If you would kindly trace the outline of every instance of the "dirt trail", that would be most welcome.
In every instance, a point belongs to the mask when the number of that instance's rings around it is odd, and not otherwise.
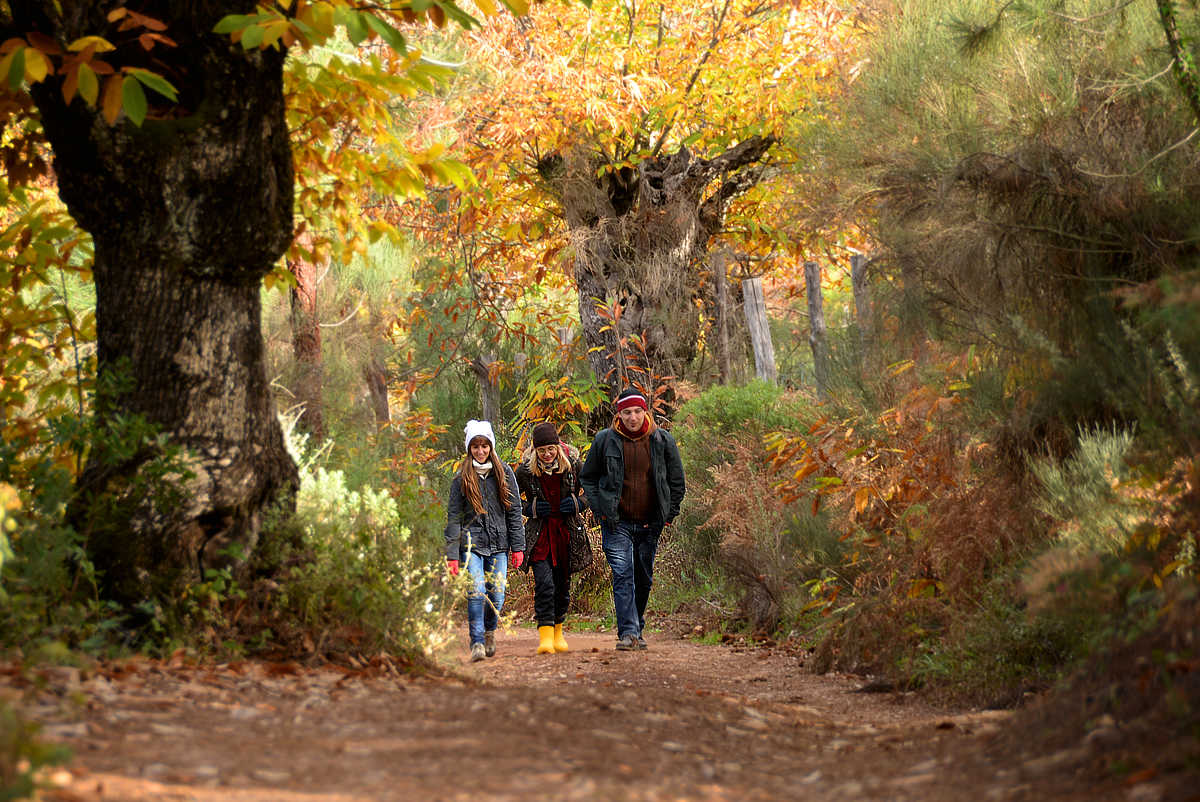
[[[1009,766],[986,749],[1004,722],[1004,714],[983,712],[949,715],[929,709],[910,695],[854,693],[862,679],[807,674],[795,653],[705,645],[659,636],[644,653],[614,652],[612,634],[570,633],[571,653],[536,656],[536,632],[526,629],[500,634],[497,657],[473,665],[455,657],[464,680],[399,676],[386,661],[357,672],[255,663],[211,666],[133,662],[90,672],[56,668],[45,672],[47,686],[22,704],[25,711],[45,723],[45,732],[72,747],[76,757],[56,778],[61,787],[45,796],[58,802],[214,800],[304,802],[377,802],[393,800],[1011,800],[1126,799],[1085,790],[1068,777],[1041,776],[1024,764]],[[0,693],[13,696],[21,679],[0,675]]]

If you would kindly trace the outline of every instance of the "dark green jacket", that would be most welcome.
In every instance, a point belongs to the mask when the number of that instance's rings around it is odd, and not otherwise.
[[[618,510],[624,478],[623,436],[610,427],[600,431],[595,437],[580,473],[580,483],[584,490],[591,508],[596,515],[614,522],[619,520]],[[676,443],[670,433],[660,428],[649,434],[652,471],[657,500],[657,517],[653,523],[669,523],[678,515],[685,492],[685,482],[683,468]]]

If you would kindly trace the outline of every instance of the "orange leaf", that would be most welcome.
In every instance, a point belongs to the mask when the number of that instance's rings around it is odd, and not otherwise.
[[[861,515],[866,509],[869,503],[870,497],[870,489],[865,487],[857,490],[855,494],[854,501],[856,514]]]
[[[113,74],[105,81],[103,93],[102,112],[105,119],[110,125],[115,124],[116,120],[120,113],[122,106],[122,90],[124,79],[121,75]]]

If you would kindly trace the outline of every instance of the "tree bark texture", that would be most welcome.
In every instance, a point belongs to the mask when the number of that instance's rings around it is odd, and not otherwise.
[[[222,15],[252,10],[248,3],[171,3],[141,2],[137,10],[165,23],[175,47],[157,47],[151,57],[132,44],[104,55],[115,66],[139,66],[163,74],[179,91],[179,104],[151,104],[151,115],[140,129],[121,118],[112,126],[78,98],[65,105],[59,78],[37,85],[32,92],[53,150],[60,194],[78,223],[94,237],[99,371],[102,377],[126,373],[128,381],[97,406],[101,426],[126,415],[142,416],[185,450],[185,472],[164,478],[164,493],[139,500],[127,498],[136,478],[157,456],[153,448],[117,465],[90,460],[81,477],[73,523],[88,534],[87,550],[102,575],[105,596],[126,603],[171,595],[213,565],[227,564],[223,547],[236,544],[248,555],[256,546],[265,507],[292,498],[299,477],[283,441],[265,371],[259,296],[261,279],[281,257],[292,236],[292,166],[282,91],[283,52],[247,51],[211,31]],[[105,14],[122,3],[13,2],[7,29],[44,32],[63,45],[86,34],[122,39]],[[133,509],[131,516],[92,517],[110,501],[109,509]],[[168,503],[166,490],[181,491]]]
[[[495,423],[499,423],[499,404],[497,398],[498,389],[491,373],[491,366],[495,361],[495,356],[491,354],[484,354],[475,357],[470,364],[479,386],[482,419]]]
[[[538,165],[560,199],[576,255],[574,266],[583,336],[594,374],[615,395],[623,384],[637,383],[652,391],[664,376],[679,376],[695,357],[701,331],[708,243],[721,228],[729,202],[760,180],[763,159],[775,139],[755,136],[710,159],[698,158],[684,147],[671,154],[648,159],[637,166],[596,175],[599,163],[593,154],[578,151]],[[607,425],[606,410],[598,422]],[[643,347],[632,346],[639,337]]]
[[[727,271],[729,259],[729,250],[722,250],[713,254],[712,261],[713,279],[714,277],[717,356],[718,372],[720,381],[723,385],[729,383],[731,375],[731,364],[729,338],[729,305]]]
[[[819,264],[815,262],[806,262],[804,266],[805,271],[806,291],[809,316],[809,342],[813,357],[817,397],[824,401],[828,396],[829,382],[829,356],[825,321],[823,311],[823,298],[821,286],[821,272]]]
[[[390,411],[390,403],[388,393],[388,376],[385,364],[378,356],[372,355],[363,365],[362,370],[372,410],[375,418],[376,425],[380,430],[391,422]]]

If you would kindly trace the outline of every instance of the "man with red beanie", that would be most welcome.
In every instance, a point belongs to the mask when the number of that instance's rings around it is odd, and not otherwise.
[[[670,433],[658,427],[649,413],[646,396],[629,387],[621,392],[616,401],[617,414],[611,426],[600,431],[595,437],[579,476],[590,507],[600,522],[603,549],[612,572],[613,599],[618,630],[617,650],[629,651],[648,648],[643,635],[644,615],[653,577],[653,565],[662,529],[677,517],[685,491],[685,478],[677,446]]]

